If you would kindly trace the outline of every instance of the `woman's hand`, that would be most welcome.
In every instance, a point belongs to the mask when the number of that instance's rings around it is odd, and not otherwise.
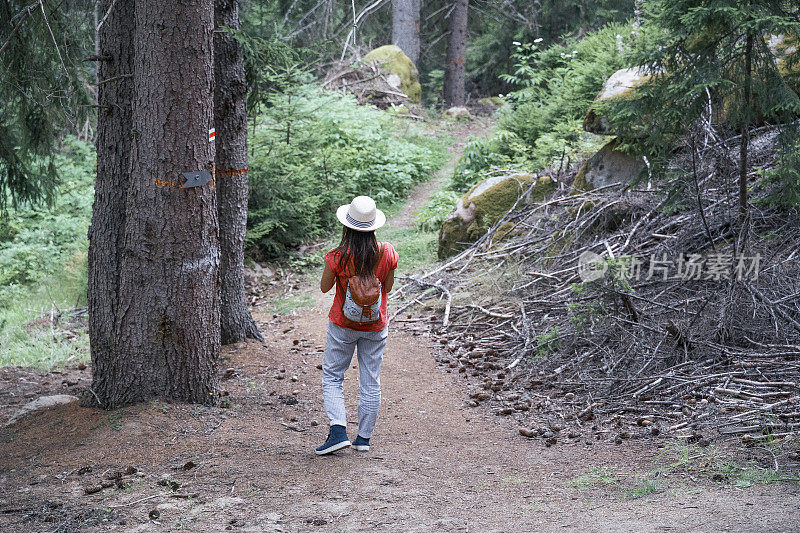
[[[327,292],[334,286],[335,282],[335,276],[326,263],[322,276],[320,283],[320,288],[323,293]]]

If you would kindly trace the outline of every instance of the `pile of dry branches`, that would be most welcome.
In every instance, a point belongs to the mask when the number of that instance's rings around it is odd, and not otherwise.
[[[408,307],[441,299],[435,325],[443,348],[440,362],[472,379],[471,406],[489,400],[498,414],[517,417],[522,435],[543,438],[549,446],[562,439],[615,440],[662,434],[702,443],[734,434],[751,443],[788,436],[800,429],[800,269],[798,265],[800,217],[796,214],[752,207],[747,221],[736,220],[735,153],[722,142],[687,144],[674,163],[675,169],[691,169],[672,185],[672,193],[614,185],[587,193],[573,194],[564,186],[545,202],[516,205],[477,242],[433,270],[410,279],[394,294],[401,299],[395,320],[413,328],[414,320],[403,314]],[[602,278],[586,283],[580,275],[580,255],[589,253],[606,272]],[[771,166],[774,150],[764,142],[754,164]],[[511,221],[514,235],[495,243],[495,231]],[[696,279],[684,279],[691,264],[703,271]],[[720,273],[730,255],[730,275]],[[740,257],[751,258],[738,270]],[[673,262],[664,280],[664,265]]]
[[[385,72],[381,70],[377,64],[371,63],[354,66],[349,62],[339,62],[329,70],[322,87],[341,90],[353,93],[361,104],[370,103],[382,109],[388,108],[392,106],[407,105],[409,101],[407,96],[397,86],[390,83]]]

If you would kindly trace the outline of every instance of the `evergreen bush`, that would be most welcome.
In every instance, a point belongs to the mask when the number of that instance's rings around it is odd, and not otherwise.
[[[394,126],[395,118],[373,107],[358,105],[352,96],[327,91],[314,84],[301,84],[270,95],[261,115],[257,117],[254,134],[250,136],[251,148],[249,218],[246,244],[249,254],[259,259],[277,258],[285,255],[287,249],[314,238],[335,227],[335,209],[358,195],[370,195],[383,208],[401,199],[413,184],[426,180],[443,162],[445,150],[421,135],[400,134]]]

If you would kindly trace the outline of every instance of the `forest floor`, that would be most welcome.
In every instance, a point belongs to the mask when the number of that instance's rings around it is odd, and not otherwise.
[[[371,452],[344,451],[318,458],[312,450],[326,438],[327,426],[321,398],[321,362],[331,294],[319,294],[315,274],[289,281],[293,301],[304,303],[282,315],[266,304],[253,309],[266,341],[225,346],[221,368],[225,405],[215,408],[157,402],[110,411],[83,408],[75,401],[41,410],[0,429],[0,531],[223,531],[797,531],[800,520],[800,486],[772,480],[745,488],[715,481],[707,472],[718,456],[746,462],[746,454],[715,444],[702,451],[662,440],[629,440],[623,444],[577,439],[549,447],[520,435],[511,420],[493,415],[486,407],[468,407],[466,379],[435,361],[439,344],[434,334],[405,328],[402,321],[391,327],[382,374],[383,402]],[[39,372],[16,368],[0,369],[0,416],[5,421],[23,404],[39,396],[70,393],[90,384],[91,369],[72,366],[54,372]],[[452,162],[431,183],[421,185],[390,223],[384,238],[411,225],[412,214],[442,182]],[[356,359],[344,382],[350,432],[354,432],[357,400]],[[267,294],[287,294],[284,281],[265,286]],[[449,132],[462,144],[471,126]],[[406,324],[418,323],[426,318],[412,316]]]

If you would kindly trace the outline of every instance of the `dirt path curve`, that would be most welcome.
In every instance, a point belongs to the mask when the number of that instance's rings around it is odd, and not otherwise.
[[[427,202],[431,195],[445,182],[450,178],[466,143],[472,137],[481,137],[487,135],[495,120],[484,117],[477,117],[473,120],[466,122],[443,122],[437,125],[440,131],[444,130],[446,134],[453,137],[453,143],[448,147],[449,159],[430,181],[418,184],[410,194],[402,209],[395,215],[389,219],[389,226],[394,229],[405,229],[413,226],[414,213]],[[432,130],[431,134],[438,133]]]
[[[508,420],[469,406],[465,380],[435,363],[437,339],[392,326],[382,372],[383,402],[370,452],[343,451],[319,458],[312,451],[328,434],[321,393],[321,362],[331,294],[321,295],[312,280],[296,287],[295,294],[307,294],[315,303],[286,315],[271,315],[265,306],[254,309],[266,340],[223,347],[223,408],[156,402],[113,411],[80,408],[77,401],[41,411],[4,428],[0,436],[0,531],[298,531],[353,532],[552,531],[796,531],[800,518],[800,492],[796,485],[769,484],[741,490],[694,479],[690,475],[672,477],[668,488],[638,499],[626,499],[618,485],[574,489],[571,480],[601,466],[623,476],[650,471],[659,451],[647,442],[631,440],[621,445],[578,440],[549,448],[520,436]],[[89,385],[90,369],[69,368],[62,373],[37,373],[12,369],[0,371],[4,421],[23,399]],[[350,433],[355,429],[358,377],[355,360],[344,381]]]

